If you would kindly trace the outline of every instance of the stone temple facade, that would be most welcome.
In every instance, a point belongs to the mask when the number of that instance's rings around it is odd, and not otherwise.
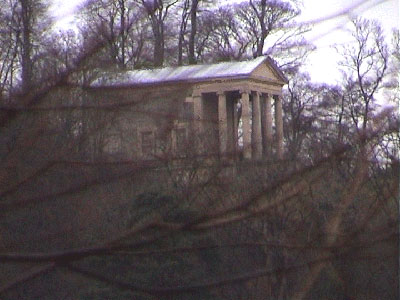
[[[92,85],[91,90],[92,96],[108,105],[117,105],[119,112],[107,127],[107,134],[103,136],[101,146],[104,152],[139,159],[151,159],[165,150],[176,155],[190,147],[196,147],[199,153],[211,152],[221,157],[230,157],[256,160],[273,156],[280,160],[283,156],[282,88],[288,80],[269,57],[263,56],[252,60],[239,62],[229,62],[207,65],[196,65],[147,70],[128,71],[103,77]]]

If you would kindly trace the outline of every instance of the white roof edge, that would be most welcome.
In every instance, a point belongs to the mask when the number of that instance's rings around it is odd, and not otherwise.
[[[169,67],[153,69],[133,70],[115,74],[103,74],[103,76],[94,81],[91,85],[93,87],[104,87],[118,85],[122,86],[139,85],[148,85],[177,82],[194,82],[205,81],[211,79],[249,76],[255,69],[268,60],[268,56],[261,56],[251,60],[234,62],[223,62],[212,64],[206,64],[192,65],[173,67]]]
[[[206,67],[222,65],[229,64],[233,64],[246,63],[257,62],[257,65],[255,65],[252,71],[268,59],[268,56],[263,55],[255,58],[241,61],[225,61],[209,64],[196,64],[192,65],[174,66],[169,66],[160,68],[142,69],[133,70],[129,70],[126,72],[147,71],[156,71],[166,69],[175,69],[197,67]]]

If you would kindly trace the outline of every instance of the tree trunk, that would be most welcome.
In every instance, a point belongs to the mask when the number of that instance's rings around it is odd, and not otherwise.
[[[197,62],[195,56],[195,38],[197,30],[197,12],[199,0],[192,0],[191,15],[191,29],[189,41],[189,64],[196,64]]]
[[[123,0],[121,1],[120,2],[121,15],[120,24],[120,28],[121,48],[121,57],[120,66],[123,68],[125,68],[126,61],[125,54],[125,46],[126,48],[125,42],[126,38],[125,34],[126,30],[125,17],[125,1]]]
[[[155,67],[161,67],[163,66],[164,56],[164,47],[163,36],[163,32],[160,27],[153,31],[155,32],[154,33],[155,40],[154,43],[154,55],[153,62]],[[161,24],[159,24],[159,26],[164,26]]]
[[[30,5],[29,0],[20,0],[21,5],[22,23],[22,53],[21,57],[22,73],[22,90],[24,93],[30,90],[32,83],[32,64],[31,53],[32,49],[31,38],[31,9]]]
[[[267,34],[267,30],[265,24],[266,8],[266,4],[267,6],[266,0],[262,0],[261,3],[261,12],[259,21],[260,23],[261,30],[261,34],[259,42],[257,45],[257,55],[258,57],[263,55],[263,52],[265,41]]]
[[[183,34],[181,30],[179,37],[178,44],[178,64],[180,67],[183,63]]]
[[[186,31],[188,18],[189,0],[185,0],[184,3],[182,10],[181,20],[179,33],[178,44],[178,64],[180,67],[183,63],[183,45],[185,37],[185,33]]]

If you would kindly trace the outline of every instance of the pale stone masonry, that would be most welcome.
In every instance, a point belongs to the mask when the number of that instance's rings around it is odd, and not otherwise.
[[[221,154],[224,155],[227,153],[228,147],[228,137],[227,116],[227,112],[226,97],[225,92],[221,91],[219,91],[218,93],[217,91],[218,99],[218,106],[219,134],[219,149]]]
[[[275,111],[276,141],[276,150],[278,160],[283,158],[283,129],[282,108],[282,100],[280,96],[278,95],[275,102]]]
[[[242,124],[243,146],[243,155],[245,159],[250,159],[251,157],[252,151],[251,146],[250,119],[249,98],[249,91],[245,90],[241,92],[241,96],[242,118]]]
[[[195,146],[197,152],[203,155],[209,153],[228,158],[238,158],[241,151],[243,159],[256,159],[269,158],[273,155],[282,160],[284,152],[283,143],[282,88],[288,80],[269,57],[259,57],[252,60],[240,62],[229,62],[210,65],[199,65],[149,70],[129,71],[99,79],[92,85],[93,93],[104,102],[110,101],[114,104],[122,103],[125,108],[121,110],[126,119],[120,129],[130,132],[131,141],[115,138],[105,138],[105,148],[110,150],[131,148],[128,152],[136,157],[151,158],[150,149],[154,154],[167,150],[174,154]],[[113,131],[114,133],[120,124],[116,122]],[[275,126],[273,126],[272,109],[274,113]],[[186,146],[178,145],[186,142]],[[132,103],[131,107],[125,103]],[[275,136],[272,132],[275,127]]]
[[[261,123],[261,119],[260,98],[260,93],[256,91],[253,95],[252,118],[252,157],[255,159],[261,159],[262,155],[262,144]]]

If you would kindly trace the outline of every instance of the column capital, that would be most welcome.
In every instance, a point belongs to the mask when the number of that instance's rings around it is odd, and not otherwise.
[[[280,95],[275,94],[274,96],[273,94],[274,104],[279,103],[279,105],[282,105],[282,96]]]
[[[241,88],[240,90],[239,88],[239,93],[242,94],[250,94],[250,92],[251,92],[249,88]]]
[[[202,91],[198,89],[194,89],[192,93],[192,97],[201,97],[202,95]]]
[[[254,94],[260,97],[263,93],[259,91],[253,91]]]
[[[226,95],[226,91],[222,90],[217,90],[219,91],[216,91],[217,96],[219,96]]]
[[[282,98],[282,94],[278,93],[273,93],[275,94],[271,94],[274,99],[276,99],[281,100]]]

